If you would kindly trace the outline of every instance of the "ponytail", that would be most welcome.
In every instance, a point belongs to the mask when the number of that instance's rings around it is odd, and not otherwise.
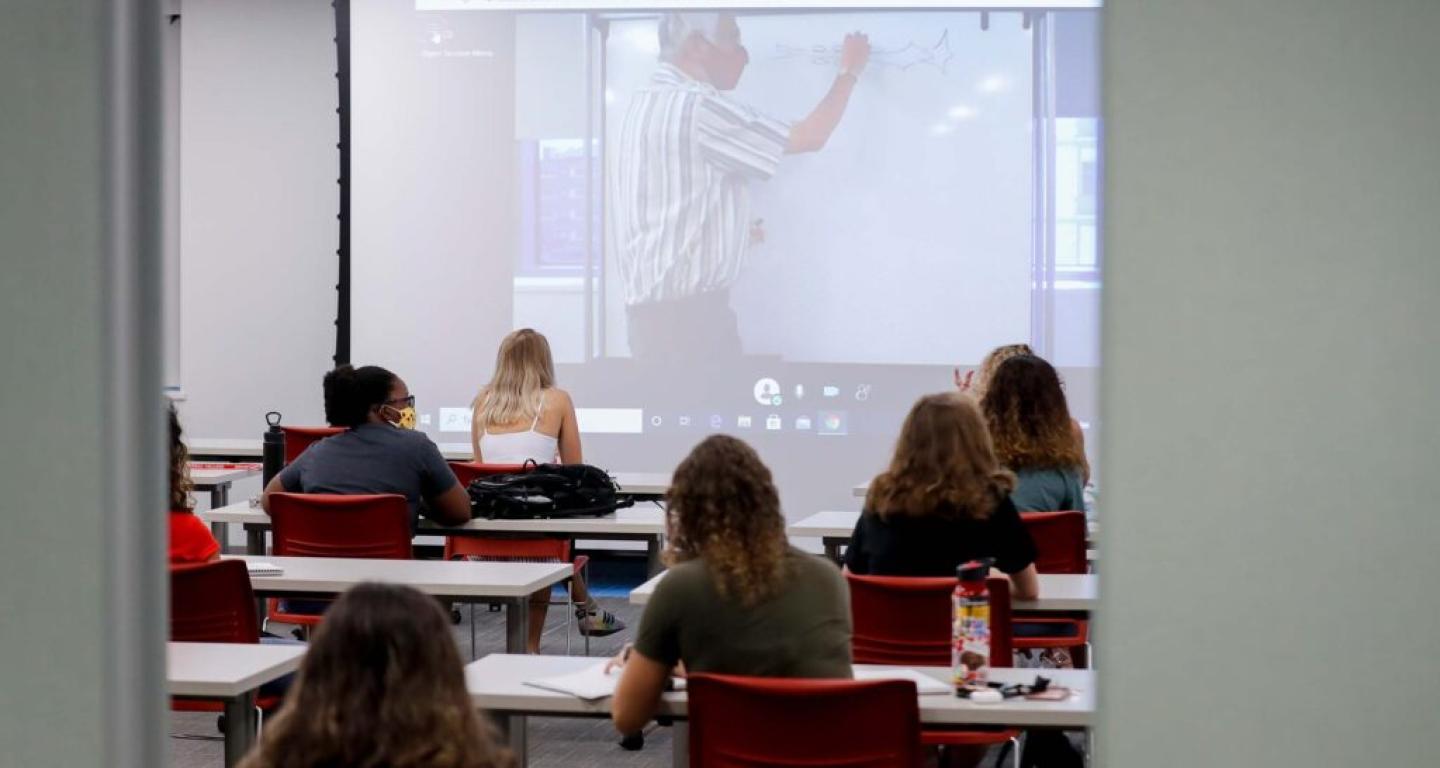
[[[366,366],[355,368],[349,365],[343,365],[327,373],[323,380],[324,407],[326,420],[332,426],[353,428],[367,422],[370,409],[386,402],[395,380],[394,374],[380,366]]]

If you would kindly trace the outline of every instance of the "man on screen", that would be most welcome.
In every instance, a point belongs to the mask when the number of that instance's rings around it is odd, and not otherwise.
[[[858,33],[847,35],[841,49],[841,67],[832,86],[807,117],[790,125],[761,114],[724,93],[735,87],[749,60],[735,17],[729,13],[665,13],[659,18],[660,65],[646,86],[634,94],[621,125],[610,180],[610,229],[625,293],[630,350],[637,358],[667,361],[741,354],[737,320],[729,304],[729,289],[742,268],[749,247],[763,238],[762,224],[750,217],[747,187],[751,182],[771,179],[783,154],[822,150],[838,124],[871,53],[867,37]]]

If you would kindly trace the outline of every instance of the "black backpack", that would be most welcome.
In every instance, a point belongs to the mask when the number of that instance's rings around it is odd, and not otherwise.
[[[583,464],[538,464],[526,462],[527,471],[476,478],[467,488],[471,501],[472,518],[521,519],[598,516],[633,505],[633,499],[619,494],[619,487],[607,473],[596,467]]]

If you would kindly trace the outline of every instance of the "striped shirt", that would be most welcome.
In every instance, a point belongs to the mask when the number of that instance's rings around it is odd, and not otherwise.
[[[739,276],[749,244],[751,223],[747,185],[751,179],[765,180],[773,176],[788,144],[789,127],[729,98],[710,85],[694,80],[671,64],[662,64],[647,86],[635,93],[623,120],[609,174],[608,211],[612,239],[628,305],[681,299],[727,287]]]

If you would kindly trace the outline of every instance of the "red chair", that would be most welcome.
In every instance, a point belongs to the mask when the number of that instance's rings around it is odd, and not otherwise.
[[[913,682],[900,680],[868,681],[759,678],[696,673],[687,678],[690,736],[690,763],[697,768],[748,768],[762,766],[844,766],[848,768],[914,768],[922,763],[919,735],[918,696]]]
[[[572,559],[570,540],[540,537],[447,536],[445,544],[444,556],[446,560],[471,557],[479,559],[501,561],[551,560],[559,562],[573,562],[575,576],[583,578],[589,561],[587,555]],[[461,484],[467,487],[474,479],[502,474],[509,474],[529,471],[534,464],[493,464],[452,461],[448,463]],[[471,604],[471,649],[473,657],[475,649],[475,606]],[[566,629],[566,651],[568,656],[571,648],[571,630],[567,620]],[[589,655],[589,636],[584,636],[585,654]],[[573,606],[573,601],[550,604]]]
[[[275,493],[271,495],[269,514],[272,520],[273,552],[278,556],[367,558],[380,559],[409,559],[413,556],[410,514],[406,498],[398,494],[358,495]],[[307,629],[320,623],[321,615],[279,610],[279,600],[270,599],[266,620],[298,625]]]
[[[1020,515],[1037,547],[1036,569],[1041,574],[1083,574],[1088,572],[1086,515],[1080,511],[1057,511],[1053,512],[1025,512]],[[1019,622],[1029,630],[1022,636],[1017,635],[1014,639],[1015,648],[1021,650],[1065,648],[1075,655],[1083,649],[1084,661],[1089,662],[1088,622],[1080,619],[1028,617]],[[1038,636],[1032,632],[1044,632]]]
[[[924,578],[857,575],[846,571],[852,610],[852,655],[856,664],[888,664],[910,666],[951,666],[951,658],[954,578]],[[987,581],[991,607],[991,667],[1012,667],[1013,647],[1011,633],[1010,582],[1004,577],[990,577]],[[921,743],[932,746],[987,746],[1009,742],[1012,748],[1015,766],[1020,764],[1019,730],[928,729],[921,732]]]
[[[347,430],[342,427],[308,427],[280,426],[284,436],[284,464],[289,465],[307,448],[314,443]]]
[[[258,644],[259,630],[255,609],[255,601],[246,565],[243,561],[230,560],[193,564],[173,565],[170,569],[170,639],[174,641],[250,644]],[[172,698],[171,708],[176,711],[199,712],[224,712],[224,702],[219,700]],[[262,713],[276,709],[282,701],[279,696],[260,696],[255,703]]]

